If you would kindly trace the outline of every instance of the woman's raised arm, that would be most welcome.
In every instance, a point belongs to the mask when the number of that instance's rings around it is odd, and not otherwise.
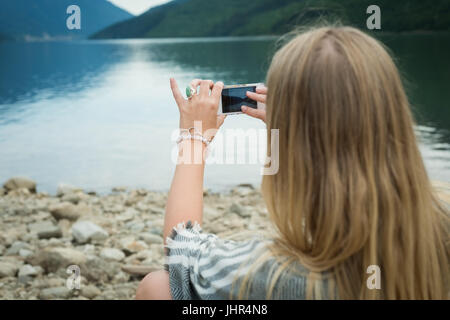
[[[205,160],[204,153],[206,146],[202,141],[191,139],[183,139],[179,144],[178,161],[167,201],[164,225],[164,239],[169,236],[172,228],[181,222],[185,222],[189,221],[202,223],[203,201],[203,184]],[[218,116],[217,113],[223,85],[222,81],[215,84],[209,80],[194,80],[190,85],[194,88],[200,87],[199,93],[186,100],[182,95],[174,78],[170,80],[172,91],[180,112],[180,129],[186,129],[195,128],[196,132],[200,133],[208,140],[212,139],[216,131],[223,123],[225,116]]]

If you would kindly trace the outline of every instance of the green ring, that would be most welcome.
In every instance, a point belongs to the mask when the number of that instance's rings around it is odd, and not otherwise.
[[[189,99],[190,98],[192,94],[191,92],[191,88],[192,87],[188,86],[186,88],[186,95]]]

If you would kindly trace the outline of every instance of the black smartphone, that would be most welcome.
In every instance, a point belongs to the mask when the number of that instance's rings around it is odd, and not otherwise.
[[[264,84],[257,83],[255,84],[246,84],[232,85],[224,86],[222,91],[221,102],[219,108],[219,114],[237,114],[242,113],[241,108],[244,105],[252,108],[259,109],[264,109],[265,105],[247,97],[246,92],[248,91],[252,92],[256,92],[256,86],[261,86]]]

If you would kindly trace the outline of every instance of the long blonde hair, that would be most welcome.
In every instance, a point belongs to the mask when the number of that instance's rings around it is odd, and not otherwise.
[[[283,259],[271,276],[271,292],[283,273],[295,262],[299,262],[309,270],[308,282],[321,281],[321,275],[328,275],[335,285],[337,298],[344,299],[422,299],[447,298],[449,288],[448,237],[448,209],[439,203],[428,178],[416,140],[410,108],[397,68],[384,47],[375,39],[356,29],[348,27],[320,27],[299,34],[275,54],[268,73],[267,115],[268,145],[270,150],[271,129],[279,129],[279,170],[277,174],[264,176],[262,190],[270,215],[278,233],[268,255],[259,262],[271,256]],[[381,290],[369,290],[366,284],[367,268],[371,265],[379,266],[381,271]],[[309,284],[309,298],[324,297],[318,286]],[[249,284],[249,279],[245,279],[240,292]]]

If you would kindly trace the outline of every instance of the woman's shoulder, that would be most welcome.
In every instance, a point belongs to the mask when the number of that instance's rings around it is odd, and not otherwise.
[[[269,286],[269,281],[282,266],[284,262],[271,254],[270,246],[274,243],[270,239],[259,236],[254,236],[246,240],[239,241],[222,238],[210,233],[205,233],[198,224],[190,222],[176,226],[167,241],[167,259],[166,268],[169,272],[172,295],[174,299],[227,299],[238,296],[241,286],[245,283],[250,283],[247,299],[266,299]],[[273,287],[273,297],[281,299],[304,299],[306,295],[308,270],[299,263],[295,263],[289,268],[284,268]]]

